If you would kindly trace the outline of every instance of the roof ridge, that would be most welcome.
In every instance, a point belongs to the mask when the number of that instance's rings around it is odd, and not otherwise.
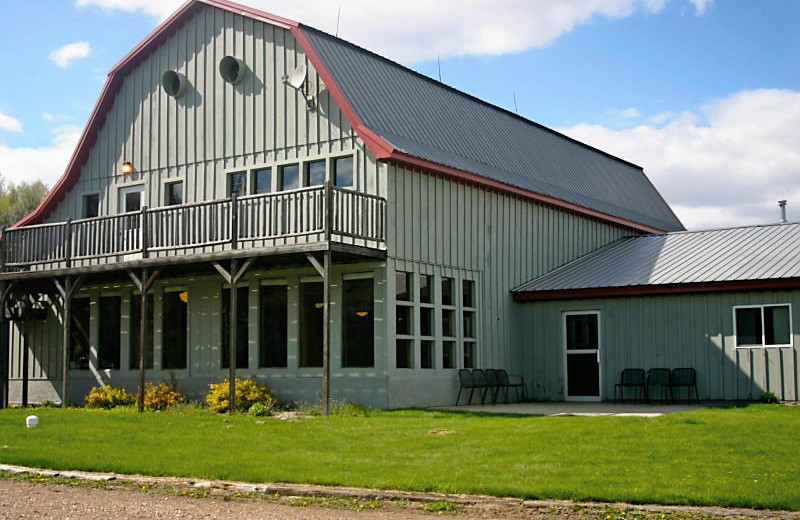
[[[560,138],[565,139],[582,147],[638,169],[644,172],[644,168],[637,164],[590,145],[567,135],[554,129],[487,101],[423,74],[391,59],[344,39],[300,22],[299,26],[306,30],[310,30],[335,40],[381,60],[412,74],[436,86],[441,87],[475,102],[488,107],[527,124],[535,126]]]
[[[640,235],[634,238],[642,238],[658,236],[668,236],[688,234],[693,234],[718,232],[741,229],[751,229],[767,227],[775,227],[800,225],[800,221],[796,222],[781,222],[757,224],[745,224],[725,227],[691,230],[676,231],[660,233],[653,233],[644,235]]]

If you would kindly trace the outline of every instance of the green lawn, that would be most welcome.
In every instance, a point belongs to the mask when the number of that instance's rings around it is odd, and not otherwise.
[[[29,430],[23,426],[28,410],[0,410],[0,462],[58,469],[76,469],[239,480],[258,482],[294,482],[524,497],[800,509],[800,408],[772,405],[752,405],[739,408],[717,408],[665,416],[657,419],[609,417],[511,417],[418,411],[376,412],[364,417],[307,418],[293,422],[240,416],[231,418],[188,407],[172,412],[139,414],[129,409],[106,411],[39,409],[40,427]]]

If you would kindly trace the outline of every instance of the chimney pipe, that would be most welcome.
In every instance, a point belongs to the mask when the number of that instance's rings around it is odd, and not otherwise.
[[[781,218],[780,223],[787,223],[787,217],[786,210],[787,200],[779,200],[778,203],[779,206],[781,211]]]

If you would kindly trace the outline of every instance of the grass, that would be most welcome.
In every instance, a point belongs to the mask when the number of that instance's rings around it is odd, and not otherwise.
[[[419,411],[373,412],[363,417],[340,416],[289,421],[243,416],[222,416],[188,406],[168,412],[139,414],[132,410],[37,409],[41,426],[27,430],[23,420],[30,410],[0,410],[0,462],[55,469],[73,469],[263,482],[308,483],[521,497],[787,509],[800,510],[800,436],[800,408],[771,405],[752,405],[738,408],[714,408],[656,418],[588,417],[514,417]]]

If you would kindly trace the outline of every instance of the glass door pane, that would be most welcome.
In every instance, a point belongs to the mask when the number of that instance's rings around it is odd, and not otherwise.
[[[600,347],[599,324],[599,314],[594,312],[566,314],[564,318],[564,326],[565,356],[566,400],[600,400],[600,372],[599,353]]]

